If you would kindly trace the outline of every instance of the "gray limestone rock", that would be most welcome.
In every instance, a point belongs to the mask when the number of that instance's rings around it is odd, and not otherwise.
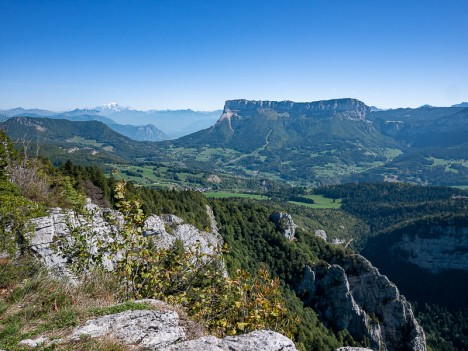
[[[366,337],[370,340],[372,348],[376,350],[397,351],[403,350],[426,351],[426,345],[424,332],[415,319],[411,307],[404,297],[400,295],[397,287],[384,276],[362,256],[356,255],[344,259],[341,265],[333,265],[323,264],[312,268],[306,267],[304,278],[299,288],[310,294],[308,303],[313,305],[318,314],[325,324],[337,330],[347,329],[356,339],[361,340]]]
[[[29,339],[23,340],[19,342],[19,345],[23,345],[27,346],[31,348],[35,348],[46,344],[50,341],[49,340],[47,337],[41,336],[35,339]]]
[[[86,238],[87,248],[92,255],[98,252],[97,246],[100,241],[104,246],[120,238],[119,231],[123,221],[122,216],[119,212],[108,209],[102,209],[95,205],[88,203],[86,207],[87,215],[78,214],[73,211],[67,211],[57,208],[50,210],[48,216],[34,219],[31,222],[32,231],[26,235],[30,242],[30,248],[44,263],[49,270],[74,279],[69,267],[69,262],[73,262],[73,248],[75,243],[71,232],[80,231]],[[206,257],[220,254],[224,242],[218,232],[216,222],[210,207],[206,208],[212,222],[213,231],[209,232],[201,231],[192,225],[184,223],[182,219],[173,215],[150,216],[145,220],[143,234],[151,237],[157,247],[168,248],[177,241],[183,242],[185,249],[197,252],[202,259]],[[103,252],[102,263],[107,270],[112,270],[116,259],[120,259],[118,254],[111,260],[108,252]]]
[[[211,336],[204,337],[194,340],[184,342],[170,347],[165,350],[170,351],[264,351],[298,351],[292,341],[286,337],[278,333],[267,330],[260,330],[258,331],[254,331],[247,334],[236,336],[231,336],[221,339]]]
[[[168,248],[173,245],[176,241],[180,241],[186,249],[192,250],[199,253],[210,256],[219,254],[223,244],[223,241],[217,230],[216,224],[212,232],[201,231],[192,225],[183,223],[183,220],[176,216],[172,215],[164,215],[159,217],[154,215],[147,218],[145,222],[145,231],[146,235],[151,235],[157,247]]]
[[[135,310],[133,311],[127,311],[112,315],[108,315],[95,319],[87,321],[84,326],[77,327],[68,339],[69,341],[78,340],[84,336],[93,338],[107,336],[112,338],[127,345],[138,346],[138,348],[151,349],[165,349],[172,344],[186,340],[185,330],[179,324],[179,318],[177,313],[173,311],[167,311],[163,312],[154,310]]]
[[[420,268],[435,274],[445,270],[461,270],[468,271],[468,227],[442,226],[432,226],[423,233],[414,233],[402,235],[400,239],[389,248],[389,253],[402,258],[402,260],[416,265]]]
[[[327,241],[327,235],[325,231],[326,230],[317,229],[319,230],[315,230],[315,236],[319,237],[326,241]]]
[[[244,335],[230,336],[222,339],[212,336],[206,336],[193,340],[187,341],[187,332],[186,328],[190,328],[186,321],[181,321],[178,315],[169,304],[157,300],[147,299],[134,302],[139,303],[151,304],[157,310],[132,310],[88,320],[85,324],[74,329],[71,335],[51,342],[45,337],[41,336],[34,340],[24,340],[19,343],[32,348],[43,345],[48,346],[53,343],[66,344],[78,340],[83,337],[95,338],[108,337],[122,344],[137,350],[172,351],[297,351],[293,342],[288,338],[276,332],[265,330],[254,331]]]
[[[324,110],[344,118],[355,120],[365,120],[370,112],[370,108],[360,101],[355,99],[338,99],[336,100],[318,101],[306,103],[301,103],[289,101],[264,101],[242,100],[230,100],[226,101],[224,109],[225,114],[229,112],[232,114],[238,113],[240,111],[264,109],[273,109],[279,112],[284,112],[300,114],[322,113]]]
[[[293,240],[295,235],[295,232],[297,227],[293,220],[291,215],[287,213],[283,212],[275,211],[270,216],[270,220],[275,223],[278,229],[280,229],[284,237],[289,240]]]
[[[86,214],[77,214],[76,212],[63,210],[59,208],[55,208],[49,211],[49,215],[31,220],[32,231],[25,235],[30,242],[30,248],[43,262],[48,269],[53,272],[70,277],[73,277],[69,269],[68,264],[74,259],[67,254],[68,249],[73,248],[75,242],[71,234],[73,231],[80,231],[85,234],[88,250],[92,254],[97,252],[97,241],[110,242],[115,237],[122,222],[122,217],[119,212],[108,209],[100,209],[98,206],[88,203],[85,208]],[[108,269],[112,269],[112,263],[104,254],[103,261],[104,266]]]

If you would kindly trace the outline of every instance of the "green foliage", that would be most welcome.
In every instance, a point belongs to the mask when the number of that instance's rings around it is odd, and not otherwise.
[[[42,213],[40,204],[32,202],[18,194],[17,191],[13,185],[9,184],[8,186],[3,188],[0,192],[0,252],[6,251],[12,255],[18,248],[23,249],[27,244],[26,240],[22,234],[33,228],[28,228],[27,221],[30,218],[35,217]]]
[[[14,153],[13,147],[7,135],[0,129],[0,184],[4,182],[7,178],[6,169],[9,163],[10,158],[11,158]]]
[[[159,190],[143,187],[137,187],[129,186],[129,197],[133,197],[138,198],[142,205],[141,207],[145,214],[174,214],[200,229],[210,228],[211,224],[206,211],[207,200],[200,192],[189,190],[180,191],[176,190]]]
[[[91,198],[92,202],[103,207],[110,207],[111,197],[111,180],[106,177],[101,169],[96,166],[85,166],[75,165],[69,158],[65,163],[61,164],[58,170],[61,174],[70,179],[73,186],[76,190],[82,193],[85,193],[87,197]]]
[[[155,247],[152,238],[141,235],[144,217],[139,200],[127,198],[127,184],[123,179],[115,184],[114,195],[116,199],[115,205],[123,216],[123,220],[119,225],[119,230],[110,242],[101,242],[94,240],[92,231],[84,225],[72,233],[74,240],[71,246],[78,263],[73,266],[77,275],[98,268],[105,254],[115,261],[112,274],[117,277],[120,289],[119,293],[124,300],[148,298],[154,298],[184,307],[188,314],[196,319],[214,333],[220,336],[264,328],[276,330],[291,336],[297,322],[285,306],[282,297],[279,280],[271,278],[266,268],[259,268],[255,275],[240,270],[229,279],[223,273],[219,253],[209,254],[201,253],[199,248],[186,248],[179,242],[168,248]],[[90,252],[90,244],[97,244],[97,251]]]
[[[64,197],[72,208],[80,208],[84,206],[85,204],[85,199],[86,201],[85,195],[77,190],[73,187],[71,179],[68,177],[64,177],[61,186],[63,190],[63,195]]]
[[[11,159],[14,154],[11,143],[4,133],[0,130],[0,224],[0,253],[5,251],[12,255],[18,248],[23,249],[26,244],[23,234],[29,229],[26,224],[28,219],[41,213],[41,205],[26,198],[20,195],[19,188],[10,182],[8,176],[8,167],[11,166]]]
[[[73,288],[67,281],[51,277],[45,269],[32,257],[26,255],[13,259],[0,259],[0,348],[12,351],[25,351],[25,346],[18,345],[19,341],[45,334],[52,339],[63,336],[64,332],[90,318],[108,313],[116,313],[129,309],[150,308],[144,304],[140,305],[130,302],[110,307],[102,307],[113,302],[112,293],[115,287],[106,280],[109,276],[95,275],[88,275],[86,281]],[[85,350],[106,351],[110,350],[123,351],[121,347],[106,340],[82,340],[68,344],[41,346],[37,350]]]
[[[344,256],[350,254],[343,247],[331,245],[307,231],[299,229],[296,232],[296,238],[293,242],[286,240],[269,219],[273,209],[264,203],[245,199],[229,200],[216,199],[210,202],[219,224],[221,234],[229,249],[225,257],[228,270],[231,274],[240,269],[254,273],[265,264],[269,267],[272,276],[280,279],[282,286],[282,297],[291,312],[300,319],[294,331],[294,338],[299,346],[306,350],[334,350],[342,344],[352,345],[356,344],[347,331],[341,331],[341,335],[335,335],[321,324],[317,316],[312,309],[305,307],[293,291],[300,281],[302,277],[305,265],[312,265],[320,260],[336,263]],[[308,209],[302,208],[306,211],[313,211]]]
[[[415,308],[416,317],[423,328],[425,332],[428,345],[434,351],[443,351],[468,350],[468,308],[447,308],[439,305],[429,304],[425,304],[420,307],[416,303]]]
[[[196,290],[196,295],[191,298],[185,306],[193,317],[201,321],[216,335],[221,336],[232,334],[243,333],[259,329],[271,329],[292,337],[297,324],[301,321],[286,307],[281,291],[279,279],[272,279],[266,267],[262,267],[253,275],[239,269],[233,278],[224,278],[220,276],[200,290]]]
[[[468,201],[466,200],[467,192],[459,189],[446,187],[419,186],[401,183],[366,183],[364,184],[346,184],[316,189],[315,192],[331,198],[343,198],[341,209],[364,220],[369,224],[371,232],[375,235],[380,231],[401,222],[425,216],[440,215],[444,213],[451,214],[468,212]],[[457,196],[461,198],[452,198]]]

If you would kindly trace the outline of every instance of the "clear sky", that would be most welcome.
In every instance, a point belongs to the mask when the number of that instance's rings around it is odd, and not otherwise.
[[[415,107],[425,104],[445,106],[468,100],[468,0],[462,0],[281,0],[150,0],[108,0],[0,0],[0,109],[18,107],[63,110],[78,107],[92,107],[113,101],[139,109],[163,109],[190,108],[198,110],[221,109],[226,99],[286,100],[307,101],[346,97],[358,98],[368,104],[384,108]]]

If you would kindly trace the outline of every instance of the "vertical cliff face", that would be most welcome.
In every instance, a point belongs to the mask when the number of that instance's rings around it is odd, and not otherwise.
[[[345,258],[341,265],[332,265],[326,264],[306,269],[303,281],[298,290],[308,293],[308,303],[314,307],[323,321],[335,330],[347,329],[353,337],[359,340],[368,339],[373,350],[400,351],[426,351],[426,345],[424,332],[415,319],[410,305],[394,285],[364,258],[358,255],[351,257]]]
[[[468,283],[468,217],[464,215],[442,215],[429,218],[425,218],[401,225],[369,239],[362,253],[371,260],[382,272],[390,277],[400,288],[409,299],[423,303],[428,302],[455,307],[468,307],[468,296],[465,291]]]
[[[286,113],[294,115],[307,114],[313,116],[317,116],[324,115],[328,116],[341,113],[356,119],[365,119],[370,112],[370,108],[360,101],[355,99],[340,99],[309,102],[277,101],[257,101],[241,99],[237,100],[227,100],[224,107],[224,113],[239,113],[248,114],[253,111],[258,110],[270,109],[280,113]]]
[[[409,233],[401,236],[401,239],[390,248],[390,254],[396,254],[403,258],[404,257],[406,261],[434,274],[447,270],[459,270],[468,271],[468,261],[467,257],[468,249],[468,227],[442,226],[431,226],[426,232],[418,233]]]

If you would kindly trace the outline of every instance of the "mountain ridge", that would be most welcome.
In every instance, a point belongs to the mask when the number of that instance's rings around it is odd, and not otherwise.
[[[86,162],[119,162],[132,160],[137,157],[143,157],[149,154],[158,152],[156,147],[153,143],[135,141],[115,131],[102,122],[93,120],[87,121],[71,121],[63,119],[24,117],[12,117],[0,123],[0,128],[4,130],[12,140],[20,141],[26,139],[31,143],[38,143],[43,148],[47,155],[53,155],[53,161],[64,162],[71,157],[78,158]]]
[[[111,103],[91,108],[77,108],[70,110],[57,112],[38,109],[25,109],[21,107],[7,110],[0,110],[0,115],[4,115],[8,117],[18,116],[43,117],[61,116],[60,118],[70,119],[81,116],[95,116],[94,119],[102,121],[105,118],[110,118],[116,124],[125,125],[144,126],[153,125],[164,133],[164,140],[177,138],[211,126],[218,118],[221,110],[207,111],[196,111],[191,109],[169,110],[154,110],[141,111],[128,107],[121,106],[116,103]],[[135,140],[142,140],[141,135]],[[134,131],[127,136],[132,137]],[[105,123],[112,127],[110,122]],[[158,140],[148,140],[151,141],[160,141]]]
[[[254,176],[289,182],[294,185],[324,185],[350,181],[407,181],[422,184],[445,185],[468,185],[468,164],[465,159],[468,151],[468,107],[424,107],[374,111],[362,101],[350,98],[311,102],[271,101],[239,99],[227,100],[223,109],[209,127],[167,142],[157,149],[159,153],[155,158],[205,170],[216,169],[220,172],[248,177]],[[161,112],[168,124],[177,119],[171,111]],[[186,110],[182,118],[186,121],[192,120],[192,111]],[[97,119],[93,115],[73,116],[73,119]],[[144,133],[155,135],[153,130],[137,127]],[[198,128],[212,119],[212,115],[204,120]],[[117,114],[99,118],[113,119]],[[144,112],[132,111],[138,115]]]

